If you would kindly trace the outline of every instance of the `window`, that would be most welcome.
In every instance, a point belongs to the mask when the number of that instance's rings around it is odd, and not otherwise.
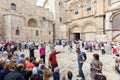
[[[75,7],[75,10],[74,8],[75,15],[79,13],[78,8],[79,7]]]
[[[111,0],[111,4],[118,1],[119,0]]]
[[[88,0],[87,3],[87,11],[90,11],[91,9],[91,0]]]
[[[11,10],[12,10],[16,11],[16,4],[12,3],[11,3]]]
[[[61,5],[61,2],[59,2],[59,5]]]
[[[37,26],[37,23],[35,19],[32,18],[28,20],[28,26],[34,28]]]
[[[18,30],[16,30],[15,33],[16,35],[20,35],[20,31]]]
[[[40,35],[39,34],[38,30],[36,30],[36,36]]]
[[[59,21],[62,22],[62,17],[59,17]]]

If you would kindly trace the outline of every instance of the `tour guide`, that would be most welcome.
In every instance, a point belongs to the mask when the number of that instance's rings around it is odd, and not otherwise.
[[[54,70],[57,66],[58,68],[58,65],[56,57],[57,53],[58,54],[62,52],[56,52],[56,50],[54,49],[52,49],[50,54],[49,57],[49,68],[50,66],[52,68],[52,72],[54,72]]]

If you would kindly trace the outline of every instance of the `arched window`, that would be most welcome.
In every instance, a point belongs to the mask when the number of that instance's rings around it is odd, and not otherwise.
[[[37,23],[35,19],[32,18],[28,20],[28,26],[31,27],[36,27],[37,25]]]
[[[36,36],[40,35],[39,34],[38,30],[36,30]]]
[[[79,8],[77,7],[76,6],[74,10],[75,14],[75,15],[79,13]]]
[[[120,13],[118,14],[117,15],[113,17],[112,28],[115,29],[120,28]]]
[[[12,3],[11,3],[11,10],[12,10],[16,11],[16,4]]]
[[[87,3],[87,11],[90,11],[92,6],[92,4],[91,0],[88,0]]]
[[[20,35],[20,31],[18,30],[16,30],[15,33],[16,35]]]

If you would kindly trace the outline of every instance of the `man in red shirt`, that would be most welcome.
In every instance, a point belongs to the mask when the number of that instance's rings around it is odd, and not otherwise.
[[[49,56],[49,67],[53,68],[52,69],[52,72],[54,72],[54,70],[57,66],[58,68],[58,65],[56,57],[57,53],[58,54],[62,52],[57,52],[55,51],[57,50],[53,49]]]

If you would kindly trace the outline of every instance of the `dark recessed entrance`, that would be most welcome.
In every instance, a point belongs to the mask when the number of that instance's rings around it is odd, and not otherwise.
[[[76,40],[80,40],[80,33],[74,33],[74,39]]]

